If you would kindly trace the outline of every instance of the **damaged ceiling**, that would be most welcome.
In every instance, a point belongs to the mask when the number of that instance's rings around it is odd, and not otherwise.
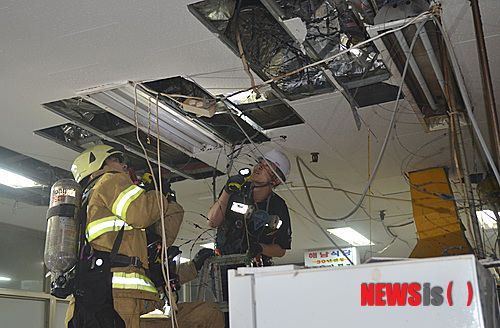
[[[448,113],[450,103],[460,116],[471,175],[486,176],[488,166],[468,121],[463,96],[459,91],[457,77],[441,32],[431,20],[417,20],[402,29],[401,18],[414,17],[430,7],[427,1],[366,0],[226,1],[207,0],[122,4],[115,1],[71,4],[51,1],[21,5],[11,1],[0,8],[0,26],[5,33],[0,38],[4,98],[0,104],[5,120],[1,146],[49,166],[35,170],[42,178],[56,169],[66,173],[78,153],[97,143],[112,142],[124,145],[131,163],[139,174],[147,170],[146,157],[154,163],[159,140],[163,176],[170,180],[187,212],[180,236],[184,240],[194,240],[202,231],[195,226],[206,226],[203,218],[226,179],[226,174],[253,163],[260,154],[273,147],[283,148],[292,161],[292,172],[288,184],[275,191],[287,201],[292,216],[293,248],[279,263],[300,263],[305,250],[332,247],[311,218],[311,209],[298,168],[298,157],[316,174],[303,169],[314,207],[321,217],[340,218],[350,212],[363,194],[386,138],[387,144],[367,197],[351,219],[320,223],[323,228],[351,226],[375,242],[373,247],[361,248],[362,259],[372,255],[407,257],[416,241],[408,183],[405,176],[407,172],[438,166],[447,167],[461,216],[465,207],[456,172]],[[451,38],[480,126],[487,132],[469,1],[442,1],[440,19]],[[493,13],[500,8],[494,0],[481,1],[488,52],[493,54],[499,51],[500,26]],[[16,194],[1,187],[2,212],[11,224],[13,202],[25,200],[31,207],[46,201],[47,187],[40,197]],[[499,80],[498,59],[490,55],[493,81]],[[44,220],[34,222],[24,219],[22,223],[44,230]],[[388,33],[373,41],[364,41],[400,27],[400,33]],[[412,40],[421,23],[419,37]],[[435,61],[443,73],[436,74]],[[56,176],[45,180],[49,186]],[[194,134],[182,135],[188,128]],[[412,47],[412,56],[404,54]],[[394,123],[389,127],[396,107]],[[310,153],[318,153],[316,162]],[[396,102],[400,84],[402,92]]]

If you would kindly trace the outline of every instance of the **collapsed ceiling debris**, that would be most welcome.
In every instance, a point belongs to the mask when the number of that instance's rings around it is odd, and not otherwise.
[[[351,10],[339,10],[333,1],[239,1],[233,0],[219,1],[209,0],[193,4],[188,7],[211,31],[215,33],[238,55],[243,52],[250,67],[264,80],[274,79],[298,70],[297,73],[279,79],[273,84],[286,99],[297,99],[324,92],[330,92],[336,89],[322,67],[314,66],[302,69],[320,59],[331,57],[359,42],[366,40],[367,36],[360,22]],[[327,65],[340,84],[349,88],[349,84],[361,80],[369,84],[386,80],[389,76],[383,63],[378,57],[378,52],[372,43],[362,47],[333,58]],[[293,34],[296,30],[303,34],[302,39]],[[286,22],[297,25],[297,28],[286,26]],[[272,13],[267,7],[274,9]],[[285,22],[285,26],[281,25],[281,21]]]
[[[128,83],[83,90],[78,92],[79,96],[43,104],[45,108],[72,122],[35,131],[36,134],[79,152],[96,144],[104,141],[122,144],[129,153],[130,163],[139,173],[148,170],[146,165],[144,151],[139,147],[138,138],[146,148],[149,161],[156,163],[156,144],[159,137],[162,166],[171,181],[178,181],[184,179],[201,179],[223,174],[194,156],[198,153],[224,147],[229,147],[249,143],[245,135],[250,135],[253,143],[261,143],[269,140],[264,131],[269,129],[304,123],[292,108],[275,96],[273,92],[264,90],[257,100],[250,95],[238,94],[221,101],[204,90],[198,84],[180,77],[165,79],[134,84]],[[186,102],[192,99],[201,102],[205,107],[217,107],[216,113],[203,116],[195,114],[186,106]]]
[[[415,17],[429,9],[429,2],[424,0],[410,1],[375,1],[299,0],[291,1],[269,0],[227,0],[223,1],[207,0],[189,5],[190,11],[209,29],[214,33],[264,81],[269,82],[279,95],[289,100],[294,100],[325,92],[340,91],[351,106],[359,129],[360,125],[357,108],[395,100],[404,65],[408,57],[410,65],[404,81],[403,92],[400,97],[407,97],[427,131],[450,127],[446,117],[450,105],[458,112],[464,112],[464,106],[440,31],[428,18],[420,20],[372,42],[366,41],[396,27],[402,27],[408,17]],[[408,49],[418,29],[418,38],[410,54]],[[461,121],[466,122],[462,114]]]

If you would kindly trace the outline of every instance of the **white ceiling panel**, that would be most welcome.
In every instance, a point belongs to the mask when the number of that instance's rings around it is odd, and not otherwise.
[[[187,5],[195,1],[88,1],[84,2],[48,0],[44,1],[4,1],[0,6],[0,84],[1,146],[65,169],[69,168],[77,153],[33,134],[36,130],[68,122],[41,107],[43,103],[76,96],[77,91],[98,86],[129,81],[138,82],[180,76],[195,82],[214,96],[251,88],[250,78],[244,70],[241,60],[187,10]],[[390,102],[357,109],[363,125],[358,130],[349,104],[338,91],[288,102],[306,123],[264,131],[272,141],[258,146],[262,153],[274,146],[285,149],[292,163],[292,171],[287,183],[293,194],[281,185],[277,191],[288,203],[292,217],[293,247],[278,263],[301,263],[304,250],[333,247],[305,210],[311,211],[295,160],[298,155],[315,173],[331,180],[335,187],[346,191],[352,201],[341,191],[328,190],[328,183],[303,170],[318,212],[324,216],[339,218],[350,212],[363,193],[380,151],[391,119],[394,103]],[[391,228],[397,239],[387,232],[379,218],[380,211],[385,210],[385,225],[398,225],[412,221],[412,212],[408,185],[404,177],[405,172],[439,166],[448,167],[453,183],[457,182],[449,130],[426,132],[414,111],[403,99],[381,163],[370,190],[373,197],[365,199],[360,210],[347,220],[340,222],[319,221],[322,228],[350,225],[371,237],[377,245],[360,249],[362,257],[377,256],[406,257],[416,242],[414,224]],[[469,0],[442,0],[442,20],[451,39],[479,122],[486,132],[482,87]],[[205,216],[213,201],[212,179],[173,183],[179,200],[186,210],[186,218],[181,230],[179,244],[195,238],[204,231],[194,225],[206,228]],[[498,100],[500,75],[500,24],[498,20],[500,4],[497,0],[481,0],[480,4],[494,89]],[[45,230],[45,208],[22,204],[13,211],[14,201],[1,197],[0,202],[0,221]],[[485,172],[484,159],[471,149],[478,146],[467,127],[463,132],[471,173]],[[225,172],[230,148],[200,153],[199,158]],[[250,164],[259,153],[247,144],[235,161],[233,170]],[[216,195],[220,191],[226,179],[225,175],[216,179]],[[311,152],[319,152],[318,163],[311,163]],[[187,243],[182,250],[188,254],[193,243]],[[254,74],[257,84],[263,82]],[[191,251],[199,250],[199,242]],[[208,232],[203,237],[211,238]]]

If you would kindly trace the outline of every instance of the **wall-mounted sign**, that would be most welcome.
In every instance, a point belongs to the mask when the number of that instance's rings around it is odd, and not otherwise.
[[[342,253],[339,249],[324,249],[322,250],[306,251],[304,261],[306,267],[335,266],[347,266],[351,264]],[[355,247],[351,247],[342,249],[347,256],[355,265],[359,264],[359,258]]]

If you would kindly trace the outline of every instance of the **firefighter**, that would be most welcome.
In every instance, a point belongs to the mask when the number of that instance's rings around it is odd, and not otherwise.
[[[285,182],[290,170],[290,163],[286,155],[280,149],[274,149],[264,154],[265,159],[260,157],[247,182],[242,175],[230,176],[220,196],[208,213],[208,225],[213,228],[217,227],[216,247],[220,255],[243,254],[247,252],[253,257],[259,254],[263,255],[264,265],[272,265],[271,257],[281,257],[285,255],[287,249],[291,249],[291,227],[288,209],[284,200],[273,192],[273,188],[280,184],[282,179]],[[255,225],[249,224],[251,220],[256,220],[252,215],[248,218],[240,212],[241,204],[254,206],[255,210],[259,210],[259,214],[279,217],[279,225],[273,227],[267,226],[257,231],[251,231]],[[280,180],[274,172],[280,175]],[[231,188],[231,186],[238,186],[238,188]],[[273,168],[268,167],[268,162]]]
[[[86,235],[90,251],[82,257],[89,262],[82,265],[85,269],[81,276],[77,268],[76,285],[66,316],[67,327],[107,327],[139,328],[141,315],[163,307],[163,302],[160,298],[154,285],[147,275],[148,263],[147,242],[145,229],[161,219],[159,203],[163,203],[165,220],[166,248],[174,242],[183,219],[183,208],[175,201],[170,202],[159,192],[154,190],[146,191],[133,183],[129,175],[123,151],[118,148],[107,145],[98,145],[85,151],[75,159],[71,169],[76,181],[81,184],[88,197]],[[179,304],[178,323],[182,326],[183,320],[193,327],[223,327],[223,321],[220,309],[214,304],[201,302]],[[148,327],[142,323],[140,327]]]
[[[273,265],[272,257],[281,257],[285,255],[287,249],[291,249],[291,226],[288,208],[284,200],[273,192],[273,188],[286,180],[290,170],[290,163],[286,155],[278,148],[265,153],[263,158],[259,158],[248,180],[241,174],[229,177],[225,186],[218,199],[208,212],[207,224],[212,228],[217,228],[216,241],[216,250],[219,255],[246,254],[248,259],[261,258],[262,265],[266,266]],[[228,301],[227,270],[236,268],[241,265],[233,265],[220,267],[224,301]],[[252,216],[247,212],[251,206],[254,210]],[[224,319],[228,322],[227,314]],[[271,217],[275,219],[272,224]]]

